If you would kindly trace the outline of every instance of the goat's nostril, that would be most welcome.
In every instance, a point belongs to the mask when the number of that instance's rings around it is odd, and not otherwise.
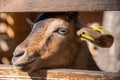
[[[22,56],[25,52],[23,51],[21,51],[16,53],[15,52],[14,57],[18,57]]]

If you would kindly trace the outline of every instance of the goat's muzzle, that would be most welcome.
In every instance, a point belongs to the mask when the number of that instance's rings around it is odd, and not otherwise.
[[[37,58],[33,56],[33,57],[28,55],[26,51],[15,51],[13,54],[12,63],[13,65],[20,68],[21,70],[26,71],[29,65],[33,64],[38,58]]]

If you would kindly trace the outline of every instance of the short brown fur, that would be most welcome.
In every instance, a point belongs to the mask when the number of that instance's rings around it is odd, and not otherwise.
[[[76,23],[72,20],[69,22],[67,21],[63,18],[51,18],[44,20],[42,27],[35,29],[37,30],[32,30],[32,31],[28,37],[27,37],[25,41],[24,41],[19,45],[17,47],[15,51],[13,56],[12,63],[17,66],[21,67],[21,70],[25,71],[30,72],[37,69],[44,68],[66,68],[81,69],[98,70],[100,70],[99,69],[95,63],[90,53],[86,43],[85,41],[80,41],[82,40],[78,39],[76,32],[77,32],[77,28],[75,25]],[[61,35],[57,30],[61,28],[63,28],[68,30],[68,32],[67,34]],[[21,52],[19,51],[24,51],[24,55],[23,53],[22,56],[18,56],[17,54]]]

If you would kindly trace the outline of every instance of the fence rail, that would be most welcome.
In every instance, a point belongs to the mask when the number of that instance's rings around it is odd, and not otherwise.
[[[35,79],[40,80],[120,80],[120,73],[112,73],[108,72],[94,71],[81,70],[67,69],[60,69],[44,70],[39,70],[31,73],[23,72],[19,70],[15,67],[14,67],[11,65],[0,65],[0,80],[8,80],[6,79],[10,80],[8,79],[15,80],[37,80]]]

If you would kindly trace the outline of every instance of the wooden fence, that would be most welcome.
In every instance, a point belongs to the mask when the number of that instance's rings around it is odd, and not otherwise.
[[[106,11],[114,10],[112,11],[119,10],[120,10],[120,1],[118,0],[0,0],[0,12],[60,12],[65,11],[63,12],[70,11],[105,11],[108,10]],[[0,80],[54,80],[52,79],[57,80],[120,80],[120,73],[103,72],[99,71],[91,71],[81,70],[63,69],[59,69],[45,70],[41,70],[34,72],[31,73],[23,72],[14,67],[9,65],[0,65]]]
[[[91,71],[81,70],[65,69],[60,69],[44,70],[39,70],[35,72],[30,73],[24,72],[23,72],[19,70],[15,67],[8,65],[10,66],[6,65],[0,65],[0,80],[120,80],[120,73],[103,72],[99,71]]]
[[[54,12],[52,11],[56,12],[57,10],[57,12],[66,11],[96,11],[111,10],[120,10],[120,1],[118,0],[0,0],[0,12]]]

